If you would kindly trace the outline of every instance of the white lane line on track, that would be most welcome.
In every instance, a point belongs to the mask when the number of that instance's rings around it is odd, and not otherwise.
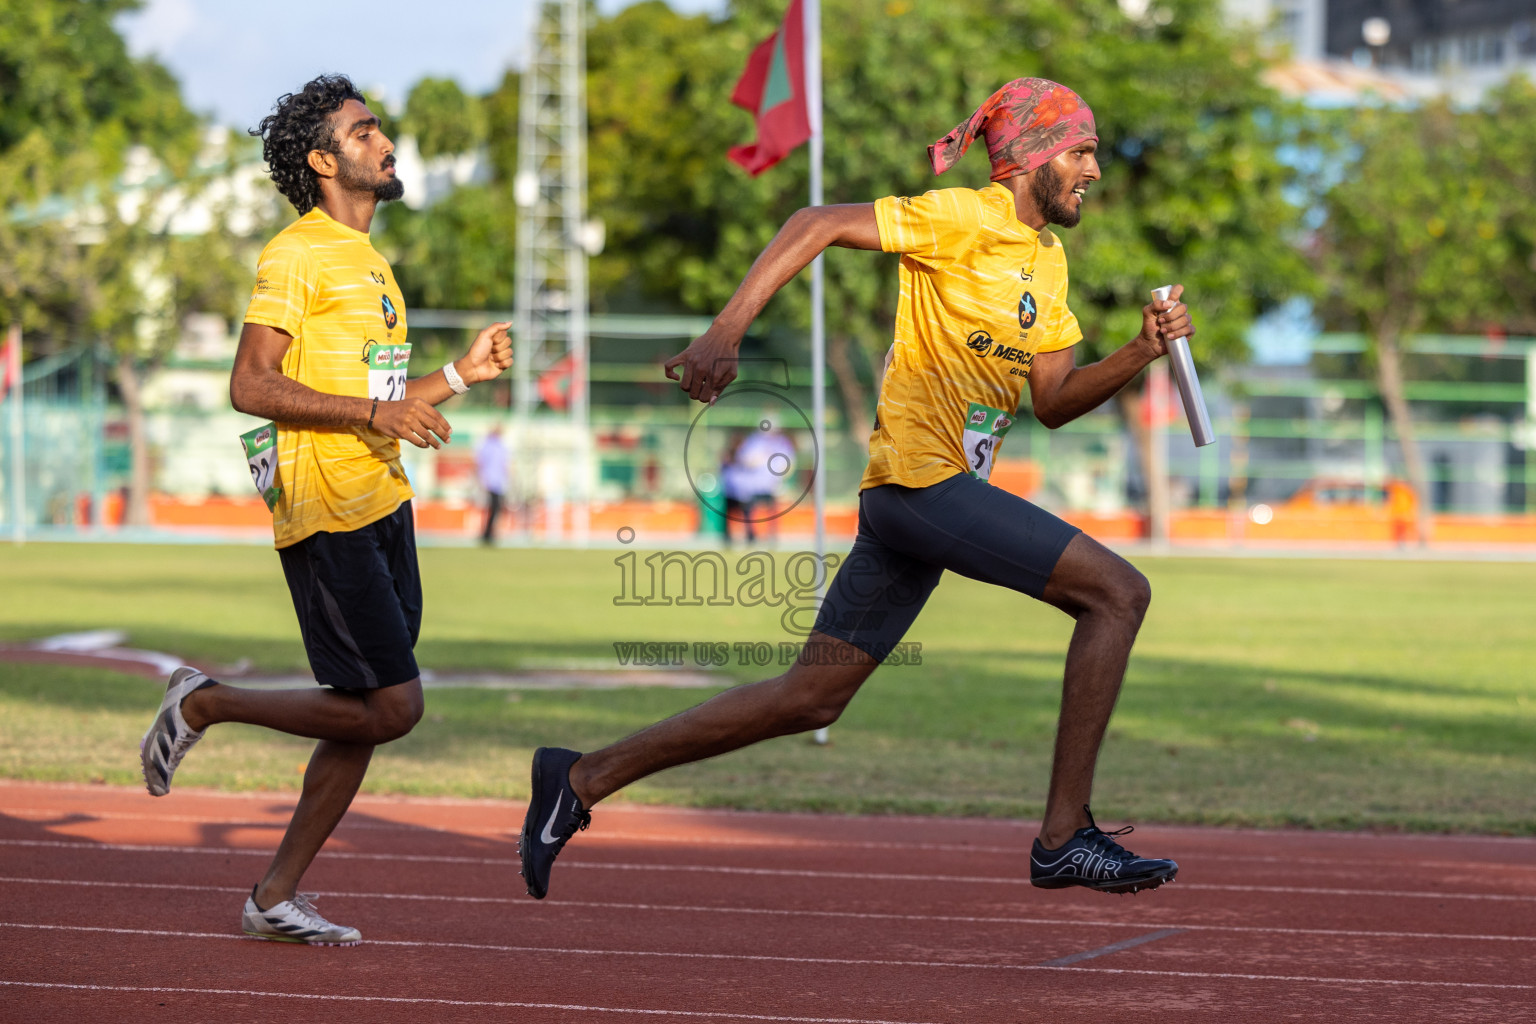
[[[459,950],[551,956],[620,957],[795,964],[810,966],[844,966],[949,969],[999,971],[1057,971],[1161,977],[1295,982],[1393,987],[1422,987],[1488,990],[1536,991],[1536,985],[1411,979],[1385,979],[1222,972],[1182,971],[950,961],[912,961],[859,958],[799,957],[773,955],[522,946],[445,941],[368,940],[360,946]],[[261,940],[225,933],[212,933],[0,922],[0,928],[42,931],[67,931],[129,935],[159,938],[218,939],[253,942]]]
[[[709,873],[731,875],[870,881],[935,882],[1018,886],[1031,884],[1027,877],[1000,877],[761,868],[715,865],[680,865],[562,861],[563,869],[607,870],[658,873]],[[1536,902],[1536,894],[1465,893],[1416,890],[1387,890],[1293,886],[1248,886],[1207,883],[1176,882],[1177,891],[1257,892],[1283,894],[1516,902]],[[135,852],[271,856],[271,848],[195,847],[168,845],[119,844],[54,840],[0,839],[0,846],[62,848],[111,852]],[[509,858],[467,857],[322,850],[321,858],[422,863],[467,864],[501,867],[519,867],[519,861]]]
[[[903,851],[918,850],[1027,856],[1030,850],[1027,839],[1014,846],[937,843],[846,840],[788,837],[735,837],[678,835],[607,830],[588,839],[600,843],[649,843],[705,846],[822,849],[827,848],[872,849]],[[77,817],[80,821],[145,821],[260,829],[286,827],[288,818],[260,819],[245,817],[170,815],[108,811],[78,812],[43,811],[36,808],[0,808],[0,815],[35,823],[53,822],[63,816]],[[436,826],[389,822],[350,822],[344,818],[335,831],[401,831],[417,833],[504,839],[515,843],[518,830],[516,826],[501,828],[440,828]]]
[[[532,901],[525,897],[468,896],[319,890],[315,896],[332,899],[419,901],[512,906],[528,911],[557,911],[568,908],[667,913],[699,913],[932,923],[986,924],[1092,928],[1142,928],[1173,927],[1186,931],[1331,937],[1351,937],[1445,941],[1536,942],[1536,936],[1504,935],[1218,925],[1172,921],[1096,920],[1077,918],[1066,919],[992,916],[904,914],[830,910],[659,904],[605,901],[560,900],[552,903]],[[0,877],[0,884],[20,884],[162,890],[246,895],[246,887],[87,880]]]
[[[1013,856],[1028,855],[1030,848],[1025,841],[1012,846],[959,843],[910,842],[759,836],[754,837],[694,836],[606,830],[583,837],[583,847],[589,848],[606,843],[644,843],[742,848],[865,849],[948,852]],[[75,812],[40,811],[36,808],[0,808],[0,814],[36,823],[52,821],[64,813],[96,820],[152,821],[180,824],[203,824],[262,829],[287,827],[287,818],[257,819],[246,817],[147,814],[109,811]],[[351,822],[344,819],[335,831],[399,831],[430,835],[481,837],[516,842],[517,828],[440,827],[403,822]],[[1200,860],[1245,863],[1359,866],[1360,859],[1309,855],[1288,856],[1202,852],[1196,855]],[[1452,868],[1465,871],[1467,860],[1392,860],[1395,867]],[[1477,863],[1480,870],[1536,873],[1536,865],[1494,861]],[[1519,837],[1463,837],[1467,843],[1482,843],[1489,840],[1520,841]],[[1414,834],[1403,839],[1425,838]],[[1526,841],[1536,848],[1536,839]]]
[[[708,1011],[674,1010],[509,1001],[469,1000],[423,997],[399,997],[319,993],[300,993],[271,991],[160,986],[118,986],[37,982],[0,979],[0,985],[47,989],[115,993],[144,993],[255,997],[343,1002],[446,1006],[470,1008],[542,1009],[655,1016],[782,1022],[786,1024],[920,1024],[920,1022],[903,1022],[850,1018],[779,1016]]]
[[[605,820],[612,816],[699,818],[738,818],[762,822],[803,821],[822,829],[840,820],[868,822],[868,816],[827,814],[821,812],[761,811],[724,808],[696,808],[632,803],[620,800],[604,807]],[[1373,831],[1306,830],[1302,833],[1308,840],[1362,842],[1401,841],[1430,845],[1451,844],[1463,846],[1469,843],[1492,846],[1511,845],[1530,846],[1534,837],[1419,833],[1385,834]],[[359,796],[350,806],[359,812],[401,805],[505,809],[509,801],[484,798],[402,796],[388,797]],[[1144,824],[1146,832],[1157,831],[1159,839],[1186,835],[1208,843],[1214,836],[1220,839],[1249,836],[1264,838],[1297,834],[1297,830],[1170,824]],[[909,823],[920,828],[933,827],[936,821],[947,821],[974,831],[1009,832],[1039,824],[999,818],[938,818],[920,815],[879,815],[878,820],[882,825],[899,826]],[[0,780],[0,793],[15,789],[78,792],[98,800],[104,793],[118,792],[138,798],[145,792],[140,786],[104,786],[100,784]],[[249,794],[190,787],[177,790],[201,799],[243,802],[253,799]],[[297,793],[273,793],[269,797],[297,802]]]

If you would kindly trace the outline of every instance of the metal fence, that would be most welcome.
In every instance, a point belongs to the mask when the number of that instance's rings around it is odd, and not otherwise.
[[[811,408],[807,372],[793,367],[776,392],[706,410],[682,400],[670,386],[643,402],[593,406],[589,485],[573,488],[569,422],[557,417],[519,422],[495,404],[453,409],[454,443],[438,452],[405,448],[407,469],[424,501],[473,502],[478,498],[472,448],[493,422],[503,425],[513,455],[513,503],[527,506],[583,491],[598,501],[661,501],[708,504],[699,491],[734,439],[772,413],[795,441],[798,458],[785,490],[813,469],[825,475],[830,503],[852,504],[866,457],[833,401],[825,451],[815,451],[806,424],[793,412]],[[1167,428],[1173,508],[1217,509],[1283,502],[1303,487],[1331,480],[1378,484],[1404,476],[1401,450],[1371,379],[1363,340],[1348,335],[1322,335],[1305,361],[1283,366],[1248,366],[1208,376],[1207,391],[1218,442],[1196,450],[1180,420]],[[1431,481],[1426,499],[1434,511],[1483,515],[1536,514],[1536,339],[1419,338],[1410,346],[1408,392]],[[0,408],[0,523],[8,536],[81,530],[114,523],[127,475],[126,426],[121,409],[108,402],[108,367],[90,348],[34,361],[26,367],[19,411],[14,393]],[[1118,414],[1109,407],[1050,432],[1026,416],[1001,449],[1000,458],[1031,465],[1037,501],[1056,510],[1114,513],[1139,506],[1147,491],[1137,449]],[[150,412],[147,424],[156,491],[187,499],[248,497],[249,479],[235,439],[255,421],[227,409],[183,407]],[[595,364],[592,378],[650,388],[658,370],[647,362]],[[207,366],[211,393],[224,394],[228,367]]]

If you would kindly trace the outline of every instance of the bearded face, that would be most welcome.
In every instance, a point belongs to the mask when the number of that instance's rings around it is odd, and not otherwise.
[[[1081,220],[1081,203],[1074,194],[1077,184],[1064,181],[1051,164],[1047,162],[1038,168],[1031,184],[1031,196],[1048,223],[1068,228],[1075,227]]]
[[[395,158],[392,153],[384,157],[376,168],[369,167],[365,161],[353,161],[343,153],[337,153],[338,164],[337,183],[349,191],[369,194],[378,202],[397,200],[403,196],[404,184],[395,175],[388,172],[395,167]]]

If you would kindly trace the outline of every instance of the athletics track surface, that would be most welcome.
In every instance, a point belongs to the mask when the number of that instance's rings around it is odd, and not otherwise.
[[[763,814],[602,806],[560,858],[545,902],[523,896],[514,851],[523,807],[501,802],[360,798],[305,879],[327,917],[361,928],[363,946],[315,949],[243,938],[237,912],[282,832],[293,796],[176,791],[161,800],[127,788],[0,783],[0,1022],[356,1021],[361,1022],[842,1022],[846,1024],[982,1024],[986,1022],[1536,1022],[1536,840],[1139,827],[1129,847],[1182,862],[1178,882],[1139,896],[1033,890],[1027,883],[1028,824],[1002,821]]]

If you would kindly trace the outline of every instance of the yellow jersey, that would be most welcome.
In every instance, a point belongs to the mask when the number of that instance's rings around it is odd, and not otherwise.
[[[316,207],[277,235],[263,250],[245,322],[281,329],[293,338],[282,360],[283,374],[319,392],[350,397],[402,397],[409,353],[403,298],[387,263],[374,249],[366,233],[344,226]],[[275,546],[281,550],[317,532],[345,532],[359,529],[392,513],[413,495],[401,463],[399,441],[365,428],[300,426],[277,423],[278,476],[282,494],[273,510]]]
[[[874,203],[882,249],[902,255],[899,272],[900,291],[891,364],[883,381],[862,489],[891,483],[924,488],[963,472],[988,479],[995,450],[1012,423],[1036,353],[1067,349],[1081,340],[1082,332],[1068,305],[1067,263],[1060,242],[1048,229],[1037,231],[1017,220],[1013,194],[996,182],[983,189],[955,188],[931,191],[919,197],[885,197]]]

